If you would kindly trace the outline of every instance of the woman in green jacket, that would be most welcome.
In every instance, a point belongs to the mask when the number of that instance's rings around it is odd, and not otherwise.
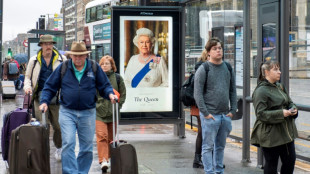
[[[279,67],[279,63],[274,61],[268,61],[263,63],[260,69],[260,74],[258,84],[252,96],[256,117],[257,118],[251,136],[251,144],[262,148],[266,163],[264,167],[264,174],[276,174],[279,156],[282,162],[281,174],[293,174],[296,157],[294,139],[298,136],[295,123],[295,119],[297,116],[297,107],[292,101],[283,85],[279,83],[281,73]]]
[[[99,96],[98,100],[96,104],[96,137],[99,163],[101,168],[105,173],[110,166],[109,157],[110,159],[109,148],[110,148],[109,144],[113,139],[113,127],[112,108],[112,104],[110,101],[103,98]],[[117,70],[115,63],[112,57],[107,55],[107,56],[102,57],[99,63],[100,67],[101,67],[108,77],[113,88],[120,93],[119,102],[119,110],[125,101],[126,97],[126,90],[125,85],[123,79],[119,74],[115,73]]]

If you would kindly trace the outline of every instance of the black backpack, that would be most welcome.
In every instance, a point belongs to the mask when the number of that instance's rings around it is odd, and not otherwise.
[[[186,106],[191,106],[196,105],[194,97],[194,85],[195,73],[191,73],[190,77],[186,80],[183,83],[181,89],[181,99],[182,103]],[[202,63],[202,64],[206,72],[206,81],[207,83],[207,79],[209,70],[209,66],[207,62]],[[229,63],[224,61],[226,65],[230,72],[231,75],[232,73],[232,68],[230,64]]]

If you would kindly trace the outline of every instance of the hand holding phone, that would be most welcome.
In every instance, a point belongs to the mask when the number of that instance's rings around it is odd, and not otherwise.
[[[292,108],[290,108],[289,111],[293,114],[297,113],[296,112],[296,109]]]

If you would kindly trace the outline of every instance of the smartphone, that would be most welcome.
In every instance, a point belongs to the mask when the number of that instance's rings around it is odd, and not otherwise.
[[[290,112],[294,114],[297,112],[292,108],[288,110],[290,111]]]

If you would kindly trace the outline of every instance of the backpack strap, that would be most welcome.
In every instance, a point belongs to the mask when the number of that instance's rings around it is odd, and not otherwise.
[[[227,67],[230,72],[231,76],[232,74],[232,68],[230,64],[228,62],[224,61],[224,63],[225,63]]]
[[[33,72],[37,62],[38,61],[37,58],[34,60],[34,63],[32,69],[30,79],[31,81],[31,85],[33,88],[32,83]]]
[[[67,60],[62,63],[61,72],[61,82],[63,78],[63,77],[66,72],[69,60]]]
[[[205,82],[204,87],[204,92],[206,89],[208,77],[209,67],[209,65],[207,61],[203,63],[202,64],[205,70],[206,74]]]
[[[231,76],[230,81],[230,91],[234,90],[233,89],[232,84],[233,77],[232,72],[232,68],[230,64],[228,62],[224,61],[229,71]]]
[[[61,54],[58,52],[59,55],[61,59],[60,62],[63,62],[63,58]]]
[[[120,80],[120,74],[116,73],[115,73],[117,84],[119,88]]]
[[[91,64],[92,68],[95,78],[96,79],[97,65],[95,61],[90,59]]]
[[[61,82],[65,73],[66,73],[69,60],[67,60],[62,63],[61,72]],[[94,72],[94,74],[96,80],[97,65],[95,61],[94,60],[90,60],[92,68],[93,74]]]

